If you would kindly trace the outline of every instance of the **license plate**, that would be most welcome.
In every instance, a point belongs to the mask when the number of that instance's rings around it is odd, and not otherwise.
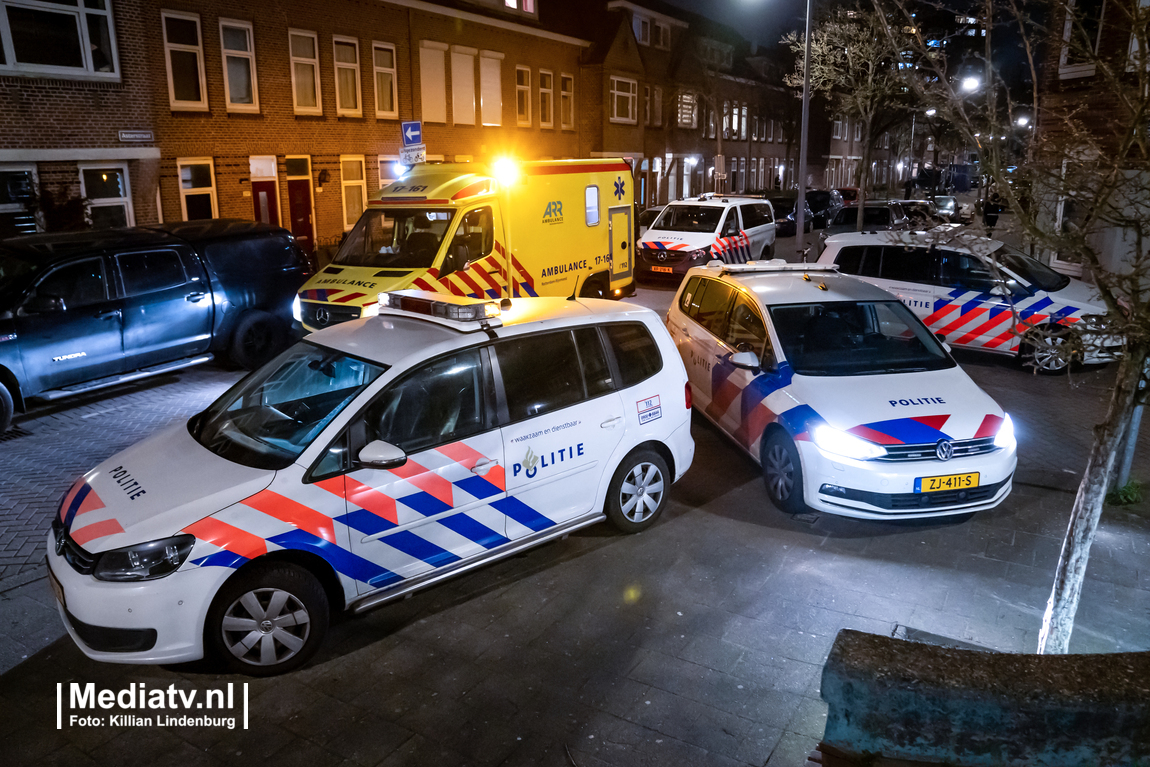
[[[49,567],[48,572],[50,585],[57,601],[66,609],[66,603],[63,590],[50,568]]]
[[[919,478],[915,482],[915,493],[923,493],[940,492],[975,488],[979,486],[979,472],[966,473]]]
[[[666,273],[670,274],[674,272],[672,267],[656,266],[650,266],[651,270],[655,272]]]

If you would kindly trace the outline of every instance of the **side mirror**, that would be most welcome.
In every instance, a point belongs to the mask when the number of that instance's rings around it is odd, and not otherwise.
[[[43,314],[61,312],[66,311],[66,306],[63,298],[57,296],[43,295],[38,295],[33,297],[24,304],[23,308],[25,313],[32,314]]]
[[[737,368],[756,371],[760,371],[760,361],[752,351],[734,353],[730,358],[730,362]]]
[[[942,333],[935,333],[934,335],[940,342],[947,353],[950,353],[952,350],[950,346],[946,341],[946,336]]]
[[[369,443],[359,452],[357,459],[360,466],[364,468],[381,469],[390,469],[399,467],[406,463],[407,459],[406,453],[402,449],[381,440],[376,440]]]
[[[453,245],[445,256],[443,266],[440,272],[441,277],[463,269],[470,260],[470,254],[469,247],[465,244],[459,243]]]

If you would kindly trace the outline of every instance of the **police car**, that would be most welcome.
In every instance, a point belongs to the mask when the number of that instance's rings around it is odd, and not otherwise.
[[[995,507],[1008,496],[1016,463],[1016,445],[1011,418],[961,370],[940,341],[893,294],[836,271],[834,267],[773,262],[735,265],[715,261],[689,271],[668,314],[667,325],[685,363],[692,387],[695,407],[762,465],[769,498],[779,509],[793,513],[806,509],[869,519],[898,519],[974,512]]]
[[[381,294],[379,316],[341,324],[309,336],[233,386],[205,411],[114,456],[80,478],[63,498],[50,532],[48,565],[65,626],[84,653],[96,660],[130,663],[173,663],[216,654],[234,670],[263,676],[304,664],[321,643],[332,610],[361,612],[458,574],[604,520],[629,533],[644,530],[659,517],[671,487],[693,462],[689,386],[683,366],[657,314],[637,306],[600,300],[522,299],[500,303],[415,291]]]
[[[933,331],[943,335],[949,345],[978,351],[1015,356],[1029,362],[1040,373],[1058,374],[1066,370],[1074,356],[1059,348],[1077,336],[1082,343],[1077,359],[1089,364],[1110,362],[1121,349],[1122,338],[1105,332],[1107,308],[1088,284],[1056,272],[1031,257],[996,240],[962,234],[956,237],[948,228],[927,232],[866,232],[842,234],[829,238],[818,263],[837,265],[841,272],[853,275],[894,293]]]
[[[776,235],[775,214],[770,202],[762,198],[704,195],[696,199],[669,203],[637,242],[636,275],[649,278],[682,276],[689,269],[715,259],[730,263],[740,263],[759,258],[770,258],[773,254]]]

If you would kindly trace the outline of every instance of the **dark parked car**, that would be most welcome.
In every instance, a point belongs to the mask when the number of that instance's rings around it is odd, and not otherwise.
[[[807,190],[806,196],[807,202],[813,213],[813,227],[818,228],[824,228],[830,220],[832,220],[844,203],[841,194],[836,189],[822,190]]]
[[[642,237],[661,212],[665,206],[661,205],[657,205],[646,209],[639,213],[636,219],[637,232],[636,236],[636,240]]]
[[[795,218],[796,204],[796,197],[777,196],[768,198],[774,208],[776,231],[776,236],[794,236],[796,232],[796,222]],[[814,216],[808,203],[804,211],[804,233],[810,233]]]
[[[865,202],[863,212],[863,231],[902,230],[910,228],[910,222],[900,202],[893,201],[883,201]],[[825,240],[833,235],[856,231],[858,210],[857,205],[847,205],[841,209],[820,236],[820,253],[825,246]]]
[[[17,237],[0,242],[0,433],[9,427],[14,411],[24,412],[28,399],[54,399],[166,372],[224,356],[244,367],[255,367],[279,351],[288,340],[295,292],[314,270],[308,258],[285,229],[252,222],[220,219],[140,228]]]

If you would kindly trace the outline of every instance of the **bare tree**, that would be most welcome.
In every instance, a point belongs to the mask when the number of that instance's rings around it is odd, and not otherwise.
[[[913,9],[908,0],[872,0],[878,14],[890,14],[893,27],[915,31],[901,40],[891,29],[887,35],[888,51],[902,60],[905,86],[924,104],[934,106],[970,146],[978,146],[982,166],[1022,233],[1040,253],[1080,265],[1106,306],[1107,314],[1072,323],[1058,318],[1015,320],[1015,332],[1033,349],[1035,365],[1072,359],[1106,343],[1121,340],[1121,356],[1105,420],[1096,426],[1087,464],[1074,502],[1037,645],[1040,653],[1067,653],[1091,548],[1103,510],[1104,499],[1115,456],[1140,401],[1150,343],[1150,205],[1150,8],[1138,0],[1108,2],[1104,19],[1100,3],[1062,0],[1026,7],[1021,0],[981,0],[978,22],[985,31],[981,90],[972,96],[962,88],[963,73],[952,70],[945,58],[931,54],[938,46],[911,14],[924,8],[921,1]],[[1012,89],[994,66],[992,39],[1020,45],[1030,76]],[[1021,152],[1011,146],[1021,127],[1024,140]],[[1020,155],[1024,164],[1013,174],[1006,170]],[[1048,16],[1032,16],[1035,7]]]

